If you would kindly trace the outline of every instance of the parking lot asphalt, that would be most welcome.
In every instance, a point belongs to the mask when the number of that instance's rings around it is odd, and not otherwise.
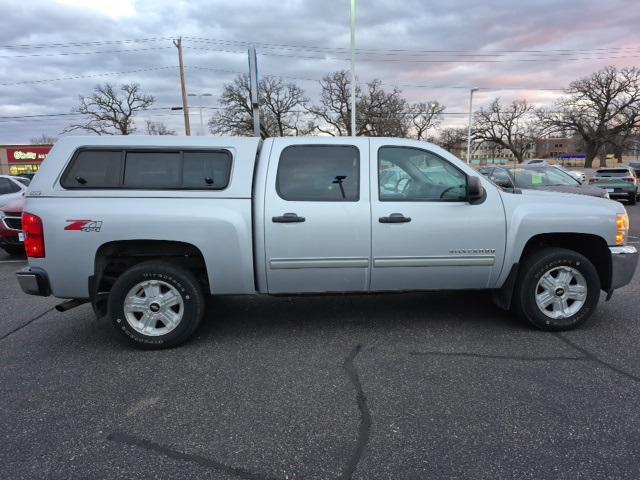
[[[191,342],[173,350],[150,352],[134,350],[122,344],[107,319],[96,320],[87,305],[62,314],[52,310],[56,299],[25,296],[19,289],[13,274],[25,262],[0,254],[0,479],[140,478],[285,479],[552,479],[640,479],[640,316],[638,306],[640,274],[599,308],[591,320],[578,331],[556,334],[535,331],[493,306],[486,292],[301,297],[229,297],[212,299],[205,322]],[[640,206],[629,207],[633,243],[640,243]]]

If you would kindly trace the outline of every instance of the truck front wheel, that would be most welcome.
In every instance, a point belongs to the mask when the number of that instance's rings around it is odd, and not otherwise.
[[[186,341],[197,328],[205,312],[205,299],[199,284],[193,275],[187,270],[167,263],[156,261],[151,261],[138,264],[125,271],[116,281],[109,295],[108,306],[109,315],[117,331],[135,347],[143,349],[160,349],[174,347]]]
[[[522,262],[512,304],[517,313],[535,327],[547,331],[558,331],[574,329],[586,321],[592,314],[598,302],[600,293],[600,283],[598,274],[592,263],[584,256],[574,251],[561,248],[546,248],[528,257]]]

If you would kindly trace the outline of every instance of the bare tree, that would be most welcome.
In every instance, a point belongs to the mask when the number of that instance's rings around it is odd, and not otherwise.
[[[356,110],[356,124],[358,128],[357,135],[374,136],[383,136],[406,137],[408,130],[408,104],[401,94],[401,90],[395,87],[390,91],[384,91],[381,80],[376,79],[367,83],[361,94],[361,98],[357,99]]]
[[[41,134],[39,137],[35,137],[30,139],[30,143],[38,145],[49,144],[53,144],[57,141],[57,137],[50,136],[45,134]]]
[[[307,99],[302,88],[291,82],[286,83],[281,78],[273,76],[262,77],[259,83],[261,138],[278,136],[297,135],[309,133],[311,127],[305,123]],[[238,135],[253,135],[253,112],[250,97],[250,84],[248,75],[239,75],[231,83],[225,84],[220,102],[223,107],[220,111],[212,116],[208,123],[210,131],[215,134]]]
[[[315,128],[322,133],[328,134],[334,136],[351,135],[351,103],[350,80],[350,73],[345,70],[340,70],[327,75],[319,82],[321,87],[320,100],[318,104],[315,104],[308,108],[309,112],[313,115],[317,117],[319,121]],[[360,87],[356,84],[356,100],[360,95]],[[360,130],[357,123],[356,125],[357,130]]]
[[[406,136],[409,128],[410,113],[407,101],[402,96],[401,90],[396,87],[389,91],[384,89],[380,80],[375,79],[364,86],[356,85],[356,135],[375,136]],[[334,136],[351,135],[351,104],[350,73],[344,69],[327,75],[320,81],[321,91],[319,103],[315,104],[308,108],[309,112],[316,117],[315,128],[320,132]]]
[[[446,150],[447,150],[453,153],[465,151],[466,147],[467,130],[464,128],[446,128],[441,130],[438,136],[434,142]]]
[[[518,163],[522,162],[526,154],[544,134],[545,130],[537,120],[534,107],[524,100],[516,100],[505,106],[501,105],[500,99],[496,98],[488,107],[482,108],[475,113],[473,136],[480,144],[487,143],[497,145],[512,152]]]
[[[409,107],[410,111],[408,114],[409,122],[410,134],[418,140],[426,140],[428,132],[431,128],[436,128],[440,125],[445,106],[436,101],[429,101],[425,102],[420,102],[413,104]]]
[[[86,130],[100,135],[105,134],[109,135],[116,134],[128,135],[135,131],[134,118],[135,114],[150,107],[154,102],[153,96],[144,94],[140,91],[140,84],[124,84],[118,89],[111,84],[107,83],[95,87],[93,94],[87,97],[79,95],[80,105],[72,111],[83,115],[88,119],[83,123],[74,124],[67,127],[64,132],[76,130]]]
[[[575,133],[583,139],[586,153],[585,167],[590,168],[594,160],[604,145],[620,143],[620,139],[627,137],[629,132],[640,125],[640,70],[636,68],[626,68],[618,69],[614,66],[609,66],[587,77],[572,82],[566,92],[566,96],[559,100],[552,109],[540,111],[541,118],[547,125],[556,130]]]
[[[170,129],[162,122],[157,122],[146,120],[146,130],[148,135],[158,135],[162,136],[167,135],[176,135],[176,131]]]

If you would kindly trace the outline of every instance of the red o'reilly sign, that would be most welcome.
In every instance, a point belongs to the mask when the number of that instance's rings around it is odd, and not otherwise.
[[[9,164],[16,163],[24,164],[26,163],[39,164],[45,159],[52,147],[24,147],[22,148],[7,148],[7,160]]]

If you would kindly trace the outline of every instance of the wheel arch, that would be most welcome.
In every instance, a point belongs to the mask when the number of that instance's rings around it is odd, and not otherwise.
[[[97,249],[94,262],[94,273],[89,279],[89,294],[94,310],[99,317],[106,314],[106,301],[113,284],[122,273],[136,264],[152,260],[161,260],[185,268],[193,273],[205,292],[210,292],[209,279],[206,262],[200,249],[194,245],[186,242],[163,240],[137,239],[106,242]]]
[[[558,233],[543,233],[532,236],[524,245],[502,286],[494,291],[493,297],[496,304],[503,309],[509,309],[510,307],[520,266],[525,258],[545,248],[553,247],[571,250],[584,255],[595,267],[599,277],[601,289],[605,291],[610,291],[611,279],[611,259],[608,245],[605,239],[599,235],[583,233],[572,233],[560,232]]]

